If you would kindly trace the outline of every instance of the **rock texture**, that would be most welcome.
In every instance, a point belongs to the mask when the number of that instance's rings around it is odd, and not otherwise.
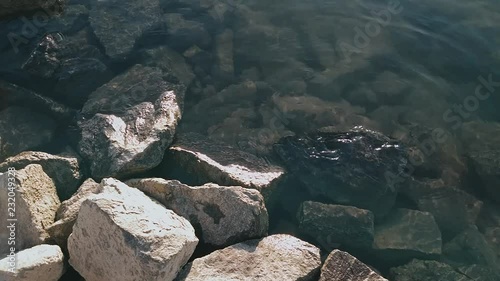
[[[67,147],[65,152],[58,155],[52,155],[47,153],[35,151],[29,151],[23,152],[15,156],[7,158],[3,163],[0,163],[0,172],[6,172],[10,166],[16,169],[21,169],[30,164],[37,164],[41,165],[44,171],[54,182],[60,200],[65,200],[71,197],[76,191],[84,177],[83,173],[84,167],[81,159],[71,148]]]
[[[101,184],[102,188],[111,190],[90,197],[82,203],[73,231],[68,240],[68,248],[70,256],[70,264],[88,281],[107,280],[173,280],[182,266],[186,263],[192,254],[198,242],[193,228],[188,221],[154,201],[138,190],[111,179],[106,179]]]
[[[334,250],[329,255],[325,261],[321,269],[321,275],[319,281],[347,281],[345,280],[354,281],[387,281],[387,280],[374,271],[368,266],[349,254],[349,253],[338,250]]]
[[[399,143],[379,133],[358,127],[348,132],[318,132],[303,136],[284,137],[274,147],[276,151],[292,174],[296,176],[307,188],[310,194],[314,196],[320,196],[333,202],[344,205],[351,205],[373,211],[375,215],[385,215],[394,204],[401,180],[398,175],[401,175],[406,164],[405,151]],[[389,181],[393,178],[400,180]]]
[[[26,108],[12,106],[0,111],[0,163],[8,157],[13,156],[23,151],[34,149],[50,142],[54,136],[56,125],[52,119],[44,115],[36,113]]]
[[[302,203],[297,216],[299,223],[299,229],[304,233],[316,239],[323,248],[331,251],[340,246],[350,248],[370,248],[372,244],[374,235],[374,217],[372,212],[354,207],[347,206],[323,204],[317,202],[307,201]]]
[[[166,157],[167,161],[165,164],[167,169],[176,170],[172,172],[175,173],[185,174],[182,178],[189,182],[189,180],[194,178],[197,183],[202,183],[212,182],[220,185],[231,186],[233,185],[256,189],[267,199],[284,175],[284,170],[279,167],[270,165],[262,159],[255,156],[232,147],[211,141],[198,134],[190,133],[178,135],[176,141],[169,149],[169,155]]]
[[[16,218],[16,250],[21,250],[41,244],[47,241],[49,237],[46,228],[54,222],[55,215],[60,203],[56,193],[56,188],[53,182],[40,165],[34,164],[27,166],[23,169],[9,175],[8,172],[0,175],[0,219],[5,222],[9,219]],[[9,195],[8,182],[14,182],[17,189],[15,192],[15,211],[8,209],[12,206],[7,204],[12,202]],[[0,236],[2,241],[6,241],[9,236],[9,229],[5,227],[0,230]],[[0,247],[0,254],[4,254],[8,252],[9,246],[4,242]],[[13,181],[8,180],[13,177]]]
[[[161,162],[165,150],[172,141],[181,113],[181,105],[185,89],[181,85],[164,82],[161,69],[136,65],[92,93],[82,110],[82,116],[78,123],[82,133],[82,137],[79,143],[79,150],[81,154],[90,164],[91,175],[95,178],[103,178],[109,176],[123,176],[147,170],[156,166]]]
[[[176,280],[183,281],[234,280],[250,281],[255,280],[268,281],[275,280],[306,281],[315,279],[321,265],[319,249],[310,244],[288,235],[273,235],[259,240],[252,240],[242,243],[236,244],[214,252],[201,258],[196,259],[185,267]]]
[[[202,186],[191,187],[174,180],[167,180],[156,178],[144,179],[128,180],[126,184],[139,189],[148,195],[154,198],[177,214],[189,220],[199,235],[201,242],[217,246],[225,246],[251,239],[263,237],[267,234],[269,222],[268,215],[263,198],[258,191],[235,186],[225,187],[214,184],[206,184]]]
[[[28,12],[34,10],[42,8],[52,10],[51,6],[61,6],[64,1],[56,0],[44,0],[40,1],[22,0],[10,1],[12,0],[2,0],[0,3],[0,17],[3,17],[20,13],[24,12]]]
[[[63,254],[59,246],[43,244],[18,252],[15,258],[18,263],[14,265],[15,269],[13,273],[10,269],[9,257],[0,260],[0,280],[5,281],[57,281],[64,273],[66,271]]]
[[[414,259],[409,263],[403,266],[398,267],[390,269],[391,280],[398,281],[434,281],[438,280],[469,281],[479,281],[479,280],[470,278],[470,277],[462,273],[457,271],[451,266],[447,264],[436,261],[427,261]]]
[[[376,226],[373,247],[376,251],[377,258],[386,260],[391,262],[420,257],[430,257],[440,255],[442,250],[442,240],[440,231],[433,217],[430,213],[406,209],[395,209],[386,219],[382,224]]]

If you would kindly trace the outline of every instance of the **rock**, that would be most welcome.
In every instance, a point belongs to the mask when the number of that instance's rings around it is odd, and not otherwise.
[[[388,215],[388,217],[380,224],[375,226],[375,232],[373,246],[377,259],[384,260],[389,263],[397,261],[399,262],[413,258],[424,258],[437,256],[441,254],[442,248],[442,240],[440,231],[433,217],[430,213],[406,209],[396,209]]]
[[[60,32],[66,34],[70,34],[79,31],[88,25],[88,17],[89,11],[84,4],[77,4],[72,0],[70,4],[66,3],[61,13],[56,15],[48,24],[46,28],[49,32]]]
[[[59,198],[57,197],[55,185],[48,175],[44,172],[42,166],[37,164],[27,165],[24,169],[13,172],[8,172],[0,175],[0,215],[0,219],[5,222],[9,219],[18,219],[8,224],[14,223],[16,232],[15,241],[15,247],[16,251],[21,250],[41,244],[45,242],[50,238],[46,228],[54,222],[56,211],[60,204]],[[2,241],[7,241],[7,237],[10,237],[11,230],[4,226],[0,232],[0,237]],[[10,248],[5,242],[0,247],[0,256],[9,252]],[[12,206],[7,204],[12,202],[10,198],[15,198],[15,210],[10,209]],[[9,182],[14,184],[16,191],[12,191],[12,186],[9,190]],[[13,197],[11,192],[15,193]]]
[[[347,280],[352,281],[387,281],[387,280],[374,271],[368,266],[357,259],[348,253],[338,250],[334,250],[329,255],[325,261],[321,269],[321,275],[319,281],[343,281]]]
[[[181,115],[181,107],[185,88],[181,85],[164,82],[161,69],[136,65],[124,73],[118,76],[92,93],[82,110],[82,117],[78,122],[82,135],[79,145],[79,152],[90,164],[90,170],[93,178],[103,178],[109,176],[124,176],[147,170],[156,166],[161,162],[165,150],[172,142],[176,127]]]
[[[92,179],[87,179],[79,188],[77,192],[69,199],[63,202],[57,210],[54,223],[47,228],[47,231],[52,239],[67,253],[67,240],[73,229],[73,226],[76,220],[82,203],[90,196],[97,193],[101,190],[100,185]]]
[[[258,191],[237,186],[224,187],[214,184],[206,184],[202,186],[191,187],[174,180],[167,180],[156,178],[149,179],[137,179],[126,181],[127,185],[137,188],[158,201],[179,215],[189,220],[197,232],[201,242],[216,246],[225,246],[251,239],[263,237],[267,235],[269,220],[263,197]]]
[[[63,37],[58,32],[45,35],[38,44],[22,67],[24,71],[26,71],[35,76],[55,81],[56,83],[52,96],[59,101],[75,108],[81,108],[87,99],[90,93],[107,81],[111,79],[112,73],[103,62],[105,59],[99,48],[91,44],[89,40],[90,32],[85,29],[76,34],[71,36]],[[76,83],[79,87],[73,87]]]
[[[182,266],[186,263],[192,254],[198,242],[193,228],[188,221],[149,198],[140,191],[111,179],[105,179],[101,185],[107,189],[115,189],[115,192],[106,192],[90,197],[82,203],[73,231],[68,240],[68,248],[70,256],[69,263],[88,281],[94,281],[106,279],[113,280],[173,280]]]
[[[350,132],[325,132],[321,131],[301,136],[284,137],[273,147],[287,167],[290,173],[294,175],[304,184],[311,195],[321,197],[334,203],[354,206],[372,211],[377,217],[387,214],[394,204],[397,192],[403,179],[401,175],[406,164],[405,150],[399,143],[379,133],[358,127],[354,127]]]
[[[153,49],[146,50],[143,55],[143,62],[146,66],[157,67],[161,69],[171,80],[175,80],[179,81],[186,86],[189,86],[195,77],[190,65],[186,63],[185,59],[179,54],[175,51],[165,46],[160,46],[160,47]]]
[[[484,237],[489,244],[495,252],[497,256],[497,258],[500,258],[500,227],[489,227],[491,228],[486,228],[484,232]]]
[[[275,188],[284,175],[283,169],[279,167],[270,165],[262,159],[250,154],[226,145],[209,140],[200,135],[188,133],[179,135],[178,134],[176,142],[169,148],[169,155],[166,156],[166,168],[174,168],[177,170],[172,172],[173,174],[180,173],[184,175],[181,179],[186,178],[186,183],[193,182],[201,184],[212,182],[224,186],[239,186],[256,189],[267,199]]]
[[[181,281],[232,280],[259,280],[263,281],[280,280],[301,280],[306,281],[311,280],[315,280],[321,265],[319,249],[312,245],[289,235],[278,234],[266,237],[260,240],[252,240],[230,246],[221,250],[218,250],[206,256],[199,258],[188,264],[181,272],[176,280]]]
[[[113,0],[109,1],[94,1],[89,14],[90,23],[97,37],[105,49],[108,56],[115,60],[123,60],[130,54],[136,43],[146,32],[153,29],[161,23],[161,15],[162,11],[158,0],[124,1]],[[115,31],[120,30],[120,32]]]
[[[176,50],[183,52],[192,45],[196,45],[204,49],[209,47],[211,43],[211,36],[207,31],[202,23],[195,21],[190,20],[186,20],[181,14],[175,13],[168,13],[163,16],[163,21],[166,26],[169,38],[168,42],[169,46]]]
[[[436,261],[426,260],[420,260],[414,259],[409,263],[403,266],[392,268],[390,271],[391,280],[398,281],[431,281],[442,280],[465,281],[470,281],[475,280],[468,277],[468,276],[456,271],[454,268],[447,264]]]
[[[52,119],[46,116],[21,107],[10,107],[0,112],[0,163],[8,157],[13,156],[23,151],[37,148],[50,142],[54,136],[56,125]]]
[[[483,203],[471,195],[462,190],[446,185],[443,180],[430,180],[420,179],[422,180],[411,179],[406,187],[402,191],[409,199],[416,203],[419,210],[431,213],[434,217],[439,226],[442,233],[448,237],[452,237],[471,225],[475,224],[482,207]]]
[[[0,172],[6,172],[10,166],[16,169],[21,169],[30,164],[40,164],[45,172],[54,182],[60,200],[65,200],[71,197],[75,193],[83,178],[83,168],[81,159],[71,148],[67,147],[65,152],[58,155],[52,155],[44,152],[32,151],[23,152],[15,156],[8,158],[2,163],[0,163]]]
[[[499,273],[488,267],[480,265],[475,264],[471,265],[462,266],[456,269],[458,271],[469,278],[474,281],[496,281],[500,279],[500,277]]]
[[[59,280],[66,270],[65,266],[63,253],[59,247],[55,245],[51,245],[43,244],[18,252],[14,258],[15,262],[12,267],[9,263],[10,256],[0,260],[0,280],[7,281],[55,281]],[[13,272],[9,269],[14,268]]]
[[[233,79],[234,75],[233,47],[233,33],[231,29],[226,29],[221,33],[216,36],[215,41],[215,51],[216,63],[212,72],[214,76],[221,80],[229,82]]]
[[[307,201],[302,203],[297,218],[299,222],[299,229],[304,233],[315,238],[323,248],[330,251],[340,246],[350,248],[371,248],[374,235],[374,217],[372,212],[354,207],[348,206],[323,204],[317,202]]]
[[[39,9],[50,10],[54,6],[60,7],[63,5],[63,1],[57,0],[29,1],[31,0],[18,0],[14,1],[6,0],[2,0],[0,3],[0,18],[13,15],[24,12],[27,12]]]

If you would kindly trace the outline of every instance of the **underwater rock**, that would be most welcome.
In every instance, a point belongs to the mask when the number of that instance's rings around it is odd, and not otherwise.
[[[215,53],[216,63],[212,72],[213,76],[217,78],[219,81],[230,82],[234,77],[233,42],[233,30],[227,29],[222,32],[216,36],[215,41]]]
[[[438,280],[469,281],[479,281],[479,280],[471,278],[464,274],[457,271],[451,266],[447,264],[436,261],[428,260],[421,260],[415,259],[405,265],[393,268],[390,271],[391,280],[398,281],[434,281]]]
[[[61,7],[65,1],[59,0],[41,0],[37,1],[27,0],[18,0],[14,1],[10,0],[0,0],[0,18],[7,16],[18,14],[23,12],[27,12],[39,9],[52,10],[54,6]]]
[[[316,239],[323,248],[330,251],[341,246],[344,248],[354,248],[358,249],[371,248],[374,235],[374,217],[372,212],[354,207],[350,206],[334,205],[323,204],[317,202],[307,201],[302,203],[297,216],[300,231]]]
[[[175,280],[180,281],[230,280],[251,280],[272,281],[276,280],[305,281],[314,281],[321,265],[320,252],[315,246],[289,235],[279,234],[269,236],[259,240],[251,240],[230,246],[220,250],[215,251],[186,265],[179,275]]]
[[[244,188],[237,186],[221,186],[211,183],[201,186],[191,187],[174,180],[166,180],[157,178],[127,180],[126,184],[139,189],[149,196],[156,199],[169,209],[190,221],[199,237],[200,242],[216,246],[225,246],[251,239],[259,238],[267,235],[269,221],[267,212],[262,195],[256,190]]]
[[[90,164],[90,170],[93,178],[102,178],[110,176],[123,176],[148,170],[158,165],[161,161],[166,149],[172,142],[178,122],[181,117],[181,108],[185,87],[181,84],[173,84],[163,80],[163,73],[160,69],[136,65],[93,92],[83,107],[78,125],[82,131],[82,135],[79,145],[79,152]]]
[[[345,280],[354,281],[388,281],[377,273],[368,266],[357,259],[348,253],[338,250],[333,250],[328,256],[321,269],[321,275],[319,281],[347,281]]]
[[[190,20],[186,20],[181,14],[174,13],[171,13],[163,15],[163,22],[166,27],[168,35],[168,45],[174,49],[180,51],[184,51],[192,45],[196,45],[204,49],[209,48],[212,41],[212,39],[210,35],[203,24],[199,22]]]
[[[333,203],[356,206],[374,212],[375,216],[384,215],[391,209],[394,204],[402,179],[398,175],[402,174],[406,165],[405,150],[398,142],[379,133],[355,126],[351,131],[343,132],[320,131],[302,136],[294,136],[282,138],[279,142],[274,145],[274,149],[283,161],[291,174],[297,177],[305,186],[311,195],[321,197]]]
[[[145,66],[156,67],[161,69],[167,77],[167,80],[172,81],[176,80],[181,83],[188,87],[194,79],[195,75],[190,65],[186,63],[185,59],[180,54],[173,50],[165,46],[161,46],[153,49],[145,50],[143,54],[143,65]]]

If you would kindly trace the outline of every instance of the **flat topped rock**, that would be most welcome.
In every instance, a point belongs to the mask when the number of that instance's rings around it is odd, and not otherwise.
[[[390,180],[403,172],[406,163],[405,150],[397,141],[391,139],[380,133],[364,129],[360,127],[356,127],[350,131],[344,132],[321,131],[302,136],[295,136],[285,137],[273,146],[275,150],[292,174],[296,176],[307,188],[312,196],[323,196],[335,203],[354,206],[373,211],[376,216],[386,214],[393,206],[399,186],[398,181],[394,182]]]
[[[373,270],[368,266],[357,259],[348,253],[338,250],[334,250],[329,254],[322,267],[319,281],[347,281],[345,280],[354,281],[388,281]]]

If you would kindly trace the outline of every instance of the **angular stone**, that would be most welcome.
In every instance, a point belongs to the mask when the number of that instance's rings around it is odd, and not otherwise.
[[[426,260],[420,260],[414,259],[409,263],[403,266],[392,268],[390,271],[391,280],[398,281],[438,281],[436,280],[470,281],[474,280],[463,274],[455,270],[454,268],[447,264],[436,261]]]
[[[172,13],[168,13],[163,16],[163,22],[166,26],[167,31],[169,36],[168,44],[173,48],[179,51],[183,51],[189,47],[193,45],[197,45],[203,48],[209,48],[212,39],[202,23],[195,21],[185,19],[182,14]]]
[[[302,136],[294,136],[282,138],[273,148],[284,162],[290,173],[297,177],[306,187],[312,196],[320,196],[334,203],[345,205],[350,205],[369,210],[374,212],[375,216],[387,214],[394,204],[399,187],[404,178],[398,175],[402,174],[406,163],[406,153],[404,148],[397,142],[379,133],[356,126],[352,131],[342,132],[321,131]]]
[[[65,200],[71,197],[75,193],[83,178],[83,168],[81,158],[69,147],[67,147],[65,152],[58,155],[52,155],[44,152],[32,151],[23,152],[15,156],[7,158],[3,163],[0,163],[0,172],[6,172],[10,166],[16,169],[21,169],[30,164],[37,164],[41,165],[44,171],[54,182],[60,200]]]
[[[180,54],[173,50],[165,46],[161,46],[153,49],[146,50],[143,55],[144,59],[143,60],[144,65],[154,67],[160,68],[169,79],[179,81],[186,86],[189,86],[195,77],[195,75],[190,65],[186,63],[185,59]]]
[[[164,81],[162,71],[157,68],[153,68],[136,65],[92,93],[82,110],[82,116],[78,123],[82,131],[82,137],[79,143],[79,152],[90,164],[91,175],[95,178],[103,178],[109,176],[124,176],[147,170],[154,167],[160,163],[166,149],[173,139],[177,124],[181,115],[181,105],[185,89],[184,86],[170,83]]]
[[[223,80],[230,81],[234,76],[233,46],[233,33],[231,29],[226,29],[221,33],[217,35],[215,39],[216,47],[215,56],[216,60],[216,64],[212,72],[214,76],[219,78]]]
[[[0,17],[17,14],[17,13],[26,12],[32,11],[38,9],[52,10],[51,6],[57,6],[59,7],[63,5],[63,1],[57,0],[44,0],[40,1],[22,0],[11,1],[9,0],[0,0]]]
[[[218,246],[225,246],[251,239],[263,237],[267,234],[269,221],[263,198],[258,191],[237,186],[226,187],[213,184],[206,184],[202,186],[191,187],[174,180],[167,180],[156,178],[138,179],[126,181],[127,185],[137,188],[158,201],[179,215],[189,220],[199,235],[201,242]]]
[[[279,234],[266,237],[260,240],[252,240],[230,246],[221,250],[218,250],[206,256],[196,259],[184,268],[176,280],[185,281],[226,280],[251,280],[272,281],[276,280],[305,281],[313,280],[315,279],[321,265],[319,249],[308,243],[289,235]]]
[[[56,211],[60,204],[59,198],[57,197],[56,188],[53,182],[40,165],[36,164],[32,164],[25,167],[24,169],[15,171],[15,173],[9,172],[0,175],[0,219],[5,222],[9,219],[15,218],[16,243],[15,245],[16,251],[39,245],[47,241],[49,237],[46,228],[54,222]],[[0,239],[5,242],[10,235],[10,231],[6,226],[0,229]],[[0,246],[0,256],[9,252],[10,246],[3,242]],[[9,183],[13,183],[17,191],[9,190]],[[12,205],[9,203],[15,203],[15,210],[11,209]],[[14,192],[14,197],[9,193]]]
[[[0,163],[8,157],[13,156],[23,151],[37,148],[51,141],[54,136],[56,125],[52,119],[46,116],[21,107],[9,107],[1,111],[0,112]]]
[[[466,265],[456,268],[457,271],[470,278],[471,280],[476,281],[495,281],[500,280],[500,273],[489,267],[481,265],[474,264],[472,265]]]
[[[239,186],[256,189],[267,199],[284,175],[284,170],[280,167],[270,165],[262,159],[250,154],[229,146],[209,140],[200,135],[192,133],[177,135],[176,142],[170,147],[166,165],[172,168],[178,169],[173,173],[183,173],[187,174],[186,178],[196,179],[198,183],[207,183],[211,182],[226,186]]]
[[[59,280],[66,270],[62,251],[58,246],[54,245],[43,244],[17,252],[15,259],[17,263],[13,266],[15,269],[13,273],[10,269],[12,267],[9,263],[10,256],[0,260],[0,280],[5,281],[55,281]]]
[[[375,249],[377,258],[383,259],[389,262],[421,257],[430,257],[440,255],[442,250],[442,240],[440,231],[433,217],[430,213],[406,209],[396,209],[388,215],[388,217],[380,224],[375,227],[375,233],[373,247]]]
[[[374,235],[374,217],[372,212],[354,207],[350,206],[334,205],[324,204],[310,201],[302,202],[301,207],[297,216],[299,223],[299,229],[304,233],[316,239],[323,248],[330,251],[341,246],[344,248],[371,248]]]
[[[152,29],[160,23],[162,10],[160,6],[160,1],[156,0],[143,0],[139,1],[129,0],[124,1],[114,0],[108,1],[94,1],[89,14],[90,23],[97,37],[106,50],[106,54],[113,59],[120,60],[125,59],[131,52],[138,39],[146,32]]]
[[[182,266],[186,263],[192,254],[198,242],[193,228],[188,221],[154,201],[138,190],[127,186],[111,179],[106,179],[101,184],[104,189],[114,189],[116,192],[105,192],[90,197],[82,203],[73,231],[68,240],[68,248],[70,256],[70,264],[88,281],[94,281],[106,279],[113,280],[173,280]]]
[[[352,281],[388,281],[377,273],[368,266],[357,259],[348,253],[338,250],[334,250],[329,255],[325,261],[321,269],[321,275],[319,281],[343,281],[347,280]]]

